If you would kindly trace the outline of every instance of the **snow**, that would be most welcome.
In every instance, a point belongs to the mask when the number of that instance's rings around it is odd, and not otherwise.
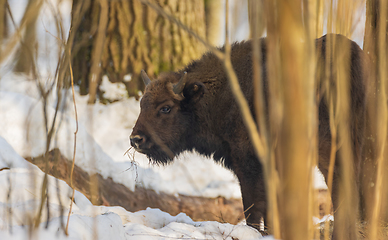
[[[79,121],[79,128],[77,136],[76,164],[91,173],[97,172],[106,178],[110,177],[116,182],[121,183],[133,190],[137,185],[172,194],[181,194],[211,197],[223,196],[229,198],[240,198],[240,192],[238,182],[232,173],[209,159],[205,159],[195,154],[185,154],[172,165],[164,167],[150,165],[143,155],[131,151],[128,155],[123,155],[130,146],[128,139],[139,112],[139,102],[132,98],[106,105],[99,103],[93,106],[86,104],[88,98],[76,95],[76,99]],[[36,83],[10,73],[4,76],[0,82],[0,120],[5,127],[0,128],[0,133],[19,154],[24,157],[30,156],[35,157],[41,155],[45,152],[46,142],[45,128],[43,114],[43,102],[40,98]],[[67,108],[61,109],[58,118],[55,137],[49,149],[58,148],[67,159],[72,159],[73,153],[73,140],[76,127],[74,112],[69,91],[67,102]],[[54,114],[54,105],[57,100],[53,98],[48,104],[47,111],[50,127]],[[121,88],[110,87],[111,93],[116,89],[121,92]]]
[[[334,216],[330,214],[328,215],[323,216],[321,219],[320,219],[316,217],[313,217],[313,221],[315,225],[318,225],[327,221],[334,221]]]
[[[64,181],[48,176],[48,193],[51,193],[49,200],[50,218],[46,224],[47,208],[43,208],[41,222],[38,228],[30,232],[29,227],[37,213],[40,204],[41,186],[44,175],[37,167],[27,162],[6,142],[4,138],[0,137],[0,168],[12,165],[12,168],[0,171],[0,217],[0,239],[27,239],[31,233],[34,239],[90,239],[201,239],[257,239],[261,237],[260,233],[245,225],[222,224],[217,222],[195,222],[183,213],[173,216],[158,209],[148,209],[132,213],[127,211],[120,207],[93,206],[89,200],[82,194],[76,191],[69,226],[69,236],[65,237],[61,222],[66,223],[69,209],[72,190]]]
[[[129,145],[128,138],[139,111],[139,103],[133,99],[127,99],[107,105],[98,103],[91,106],[86,104],[88,98],[77,95],[76,100],[79,118],[79,130],[77,136],[76,163],[85,170],[99,173],[104,177],[111,177],[115,181],[123,184],[133,190],[136,184],[148,188],[173,194],[180,193],[197,196],[211,196],[239,197],[240,192],[238,183],[232,173],[210,159],[204,159],[193,153],[182,154],[172,165],[164,167],[150,165],[144,156],[136,153],[123,156]],[[9,72],[1,78],[0,87],[0,169],[11,168],[0,171],[0,230],[0,239],[25,239],[30,233],[29,226],[40,204],[40,189],[44,175],[37,167],[25,161],[23,157],[30,156],[38,156],[44,153],[46,142],[42,101],[36,88],[35,82]],[[49,200],[50,212],[49,226],[44,221],[32,234],[37,239],[50,239],[54,237],[60,239],[139,239],[180,239],[184,238],[205,239],[256,239],[261,237],[257,231],[244,225],[223,224],[215,222],[195,222],[183,213],[173,216],[156,209],[149,209],[134,213],[128,212],[120,207],[95,207],[80,193],[76,191],[75,202],[70,220],[69,237],[65,237],[60,224],[65,221],[70,203],[71,190],[65,182],[49,176],[49,193],[52,193]],[[73,141],[73,133],[75,129],[74,113],[71,106],[71,101],[67,99],[69,107],[60,110],[55,137],[50,149],[59,148],[66,158],[72,159]],[[53,120],[55,99],[52,95],[49,102],[47,111],[49,122]],[[43,207],[42,220],[46,221],[47,209]],[[65,212],[60,211],[63,206]]]
[[[62,224],[66,223],[72,189],[62,181],[48,175],[48,192],[50,197],[43,207],[41,222],[37,229],[32,229],[32,224],[40,205],[41,188],[44,174],[41,170],[26,161],[24,157],[33,157],[41,155],[46,151],[46,130],[43,111],[43,100],[38,89],[38,81],[47,91],[53,82],[53,71],[58,57],[56,33],[53,17],[56,12],[48,4],[55,4],[55,0],[45,2],[37,29],[43,48],[39,48],[39,79],[32,79],[28,76],[11,73],[12,54],[0,67],[0,230],[0,239],[154,239],[257,239],[262,236],[255,230],[243,224],[239,225],[223,224],[216,222],[195,222],[183,213],[173,216],[158,209],[149,209],[133,213],[127,211],[120,207],[94,207],[85,196],[76,191],[74,203],[70,217],[69,236],[65,236]],[[121,84],[111,84],[105,76],[103,82],[104,97],[111,100],[121,100],[108,105],[98,103],[92,106],[87,105],[87,96],[75,95],[79,122],[75,160],[77,165],[90,173],[98,172],[105,178],[111,177],[115,182],[121,183],[133,190],[136,185],[172,194],[181,194],[210,197],[223,196],[227,198],[240,198],[239,184],[232,173],[210,159],[205,159],[193,153],[184,154],[171,165],[163,167],[150,165],[147,159],[142,155],[131,151],[125,155],[129,145],[128,139],[140,110],[138,100],[128,99]],[[75,116],[70,91],[61,93],[66,96],[65,103],[61,105],[55,125],[55,133],[49,149],[58,148],[67,159],[72,159],[73,154],[74,132],[76,128]],[[55,85],[47,100],[48,127],[52,124],[57,100]],[[64,32],[68,31],[71,1],[62,1],[59,8],[64,24]],[[26,2],[10,1],[12,11],[18,24],[22,16]],[[47,218],[47,206],[49,206],[50,218]],[[131,75],[127,74],[126,81],[131,81]]]
[[[233,174],[222,166],[209,159],[204,158],[194,153],[184,153],[173,164],[166,166],[152,166],[144,155],[131,151],[128,155],[123,155],[129,147],[128,139],[140,110],[138,101],[132,98],[105,105],[98,103],[94,105],[87,105],[87,96],[83,97],[77,94],[76,99],[79,121],[79,128],[77,136],[76,164],[91,173],[97,172],[105,178],[111,177],[115,182],[120,183],[134,191],[135,185],[153,189],[158,192],[165,192],[171,194],[183,194],[187,195],[211,197],[223,196],[227,198],[237,198],[241,197],[238,181]],[[24,157],[30,156],[35,157],[45,153],[46,141],[42,102],[40,98],[34,81],[23,80],[13,74],[7,74],[0,82],[0,121],[5,127],[0,128],[0,133],[16,151],[20,155]],[[49,149],[58,148],[67,159],[72,159],[73,153],[73,140],[75,128],[74,111],[71,105],[70,94],[67,102],[68,108],[62,110],[59,116],[55,138]],[[54,104],[48,107],[49,120],[54,117]],[[316,185],[325,186],[319,178]]]
[[[0,67],[0,234],[0,239],[154,239],[258,239],[262,236],[255,230],[242,224],[234,225],[215,222],[195,222],[183,213],[173,216],[158,209],[149,209],[133,213],[118,207],[93,206],[84,195],[76,191],[74,203],[70,218],[69,236],[65,236],[61,224],[67,220],[72,189],[64,182],[48,175],[48,183],[50,218],[47,220],[47,208],[43,208],[42,219],[38,229],[30,229],[33,218],[39,209],[42,183],[44,173],[35,166],[27,162],[24,157],[33,157],[41,155],[46,151],[46,128],[44,123],[43,102],[37,86],[38,80],[47,90],[51,85],[59,54],[56,36],[60,36],[56,29],[54,17],[61,17],[65,40],[70,27],[71,1],[48,0],[44,2],[38,22],[37,29],[41,46],[38,50],[39,79],[32,79],[23,75],[18,75],[11,72],[11,55]],[[182,194],[194,196],[237,198],[241,197],[239,184],[235,176],[222,166],[195,153],[183,153],[169,166],[155,166],[150,164],[145,156],[131,150],[125,155],[130,146],[128,139],[140,111],[139,102],[132,98],[128,98],[123,83],[112,84],[104,75],[102,86],[105,98],[116,102],[106,105],[98,102],[94,105],[87,105],[88,96],[75,95],[77,108],[79,129],[77,135],[76,164],[90,173],[98,172],[105,178],[111,177],[114,181],[134,190],[135,185],[171,194]],[[66,101],[61,106],[55,128],[55,134],[49,149],[58,148],[67,159],[72,159],[73,155],[74,132],[76,128],[75,115],[70,91],[62,91]],[[246,14],[240,14],[239,22],[232,40],[241,40],[249,35]],[[27,0],[10,0],[9,3],[17,25],[20,23]],[[48,99],[47,106],[48,126],[53,120],[55,105],[58,101],[54,88]],[[321,174],[315,169],[314,187],[319,188],[326,188]],[[354,35],[357,42],[362,45],[363,26],[359,24]],[[315,224],[332,219],[331,215],[322,219],[314,219]],[[131,73],[125,75],[125,81],[131,81]],[[363,11],[360,22],[364,21],[365,16]]]
[[[116,101],[121,100],[125,98],[128,98],[128,94],[126,90],[126,88],[124,84],[120,82],[115,84],[111,84],[108,77],[105,74],[102,78],[102,82],[101,83],[100,88],[103,92],[103,96],[104,98],[112,101]]]

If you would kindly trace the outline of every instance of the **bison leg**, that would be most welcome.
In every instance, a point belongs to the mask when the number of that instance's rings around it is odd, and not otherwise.
[[[336,160],[336,164],[333,176],[333,180],[332,184],[331,195],[333,207],[334,217],[334,222],[333,235],[332,239],[357,239],[356,222],[354,212],[350,213],[350,212],[346,213],[342,211],[343,210],[339,208],[348,207],[341,203],[340,196],[340,191],[344,191],[343,189],[341,190],[340,184],[341,178],[340,173],[341,169],[338,163],[340,162],[339,155],[337,153]],[[358,212],[358,190],[357,183],[353,182],[354,193],[356,193],[356,197],[353,199],[356,205],[354,211]],[[326,184],[328,180],[328,169],[319,167],[325,178]],[[346,214],[350,214],[349,216]]]
[[[356,184],[353,185],[355,196],[354,200],[356,205],[352,212],[344,212],[341,214],[339,208],[346,207],[341,204],[339,196],[339,191],[341,191],[339,184],[340,178],[335,176],[334,175],[333,180],[332,198],[334,213],[334,220],[333,239],[357,239],[356,220],[355,216],[358,216],[358,214],[354,214],[354,212],[358,212],[358,193]]]
[[[245,216],[247,224],[259,230],[262,219],[266,225],[267,209],[267,203],[264,178],[262,167],[258,160],[254,158],[249,160],[251,160],[250,164],[242,164],[235,171],[240,183]]]

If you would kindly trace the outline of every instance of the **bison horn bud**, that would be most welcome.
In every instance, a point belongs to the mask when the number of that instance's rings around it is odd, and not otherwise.
[[[150,79],[144,70],[141,70],[141,76],[144,82],[145,86],[147,86],[150,82],[151,84],[151,80]]]
[[[173,90],[175,94],[181,94],[185,86],[187,79],[187,72],[184,72],[184,74],[177,84],[175,86],[174,84]]]

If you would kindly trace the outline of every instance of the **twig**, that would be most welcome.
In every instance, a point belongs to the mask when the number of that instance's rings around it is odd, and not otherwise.
[[[89,95],[88,104],[94,104],[96,100],[96,96],[97,92],[99,77],[101,73],[101,69],[100,67],[104,46],[106,35],[106,30],[108,26],[108,20],[109,16],[108,9],[109,9],[107,0],[100,0],[100,15],[97,32],[94,43],[93,42],[93,47],[91,55],[91,63],[89,81]]]
[[[0,63],[1,63],[9,57],[13,52],[15,47],[19,42],[22,38],[22,33],[23,29],[25,29],[27,24],[38,14],[39,14],[39,11],[35,11],[36,9],[32,7],[26,9],[26,11],[22,19],[19,27],[16,27],[16,24],[10,7],[8,1],[6,1],[6,8],[9,15],[12,23],[15,28],[15,32],[9,39],[0,56]]]
[[[37,86],[43,100],[43,114],[46,133],[46,143],[44,156],[45,166],[44,176],[41,189],[41,200],[38,212],[34,221],[34,227],[36,228],[39,226],[45,201],[47,201],[47,210],[49,213],[48,194],[48,182],[49,160],[49,152],[52,138],[55,132],[55,127],[60,105],[61,105],[61,91],[62,85],[58,85],[57,91],[57,95],[58,99],[56,103],[55,109],[54,116],[51,123],[51,127],[49,129],[49,123],[47,109],[47,103],[49,95],[55,85],[52,85],[46,90],[41,82],[38,77],[38,72],[36,68],[36,64],[33,64],[33,69],[34,78],[37,79]],[[27,11],[31,11],[32,7],[28,7]]]
[[[47,136],[46,137],[46,147],[44,156],[45,166],[45,173],[43,181],[41,191],[42,189],[41,196],[41,201],[39,209],[37,216],[35,220],[35,227],[39,226],[44,203],[47,197],[48,179],[49,157],[49,151],[51,143],[52,138],[54,134],[55,126],[58,114],[60,103],[61,105],[61,86],[59,86],[57,92],[58,96],[58,100],[56,104],[54,116],[52,122],[50,130],[48,126],[49,125],[47,115],[47,99],[49,94],[52,89],[45,90],[40,81],[38,81],[38,87],[41,95],[43,99],[43,113],[45,124]]]
[[[75,96],[74,83],[72,67],[71,62],[71,51],[69,48],[69,59],[68,57],[69,62],[69,66],[71,81],[72,93],[74,108],[75,113],[76,129],[74,133],[74,148],[73,155],[72,166],[70,174],[70,186],[72,189],[72,196],[69,210],[67,222],[66,227],[65,234],[68,235],[68,229],[70,217],[74,200],[75,193],[75,189],[73,185],[73,176],[75,165],[76,145],[76,136],[78,132],[78,120],[76,104],[75,100]]]

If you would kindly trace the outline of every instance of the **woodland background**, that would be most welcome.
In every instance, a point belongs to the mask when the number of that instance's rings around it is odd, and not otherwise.
[[[37,192],[31,212],[15,213],[11,191],[15,186],[9,177],[23,165],[15,164],[7,155],[11,150],[2,150],[2,167],[0,173],[4,173],[4,210],[1,227],[4,235],[15,239],[34,238],[36,233],[53,219],[57,218],[63,231],[57,234],[69,233],[66,221],[70,204],[59,201],[57,208],[50,209],[50,202],[58,195],[50,187],[51,175],[68,183],[70,187],[85,195],[94,205],[121,206],[131,212],[153,207],[174,215],[184,211],[191,219],[183,222],[212,220],[236,224],[243,219],[241,201],[236,194],[230,197],[201,194],[182,194],[154,189],[145,183],[128,187],[124,182],[132,182],[144,172],[131,169],[130,179],[118,177],[118,172],[107,167],[110,163],[100,160],[102,153],[94,148],[83,148],[79,145],[92,140],[87,134],[79,134],[77,141],[78,120],[87,128],[98,122],[101,126],[115,124],[114,119],[102,118],[105,122],[97,119],[99,112],[119,115],[130,101],[136,106],[144,88],[139,73],[144,68],[151,78],[164,71],[178,70],[207,51],[214,51],[224,62],[237,97],[239,87],[235,85],[233,71],[229,64],[228,52],[220,52],[215,47],[238,40],[254,39],[265,36],[271,41],[269,61],[274,64],[269,69],[269,77],[277,83],[270,97],[278,100],[274,112],[285,125],[265,133],[266,127],[260,119],[254,119],[245,111],[247,125],[250,129],[252,141],[262,159],[268,181],[271,234],[277,239],[298,239],[329,238],[330,221],[311,221],[312,217],[326,216],[332,212],[326,190],[317,191],[312,184],[314,167],[316,163],[316,130],[316,107],[313,103],[315,60],[313,40],[327,33],[339,33],[357,41],[371,60],[371,78],[376,94],[370,103],[368,115],[369,126],[368,157],[365,167],[365,189],[368,193],[368,227],[356,217],[352,191],[344,191],[343,200],[346,207],[343,214],[358,224],[361,237],[372,239],[386,239],[386,203],[388,188],[383,185],[386,180],[387,129],[386,68],[388,6],[385,1],[371,0],[311,1],[307,0],[245,1],[192,0],[188,1],[108,0],[93,1],[89,0],[27,0],[23,2],[0,0],[0,38],[1,44],[0,61],[1,67],[0,88],[3,98],[1,108],[3,125],[0,135],[16,149],[24,149],[14,138],[21,131],[20,142],[26,141],[28,148],[15,152],[44,171],[33,180]],[[15,129],[5,123],[18,122],[17,115],[10,114],[22,97],[8,97],[11,88],[13,93],[28,90],[35,92],[24,94],[35,99],[30,107],[21,107],[26,113],[25,129]],[[334,125],[332,130],[344,139],[349,133],[342,131],[344,112],[336,110],[332,114]],[[271,137],[271,131],[287,131],[296,127],[304,132],[294,132],[278,146]],[[255,49],[255,73],[257,97],[260,95],[259,50]],[[130,151],[130,158],[122,166],[122,170],[136,166],[138,156]],[[287,101],[293,91],[299,88],[303,94],[300,102]],[[274,162],[275,147],[289,158],[281,162]],[[30,134],[36,123],[40,121],[43,127],[39,128],[41,138]],[[61,149],[61,131],[66,132],[67,153]],[[120,106],[117,111],[106,112],[100,105]],[[52,15],[50,29],[41,18],[46,14]],[[27,226],[25,235],[11,233],[21,226]],[[138,109],[132,116],[127,115],[129,133]],[[80,151],[96,162],[78,160]],[[249,24],[246,32],[242,31],[241,20],[244,16]],[[91,127],[88,134],[98,139],[98,128]],[[346,100],[346,96],[338,94],[335,106]],[[345,177],[341,185],[345,190],[352,179]],[[79,106],[80,121],[72,105]],[[356,31],[358,25],[363,25],[365,30],[361,33]],[[28,220],[17,223],[17,214]],[[302,107],[304,115],[292,115]],[[213,237],[225,239],[231,236],[221,234]],[[39,151],[30,144],[39,141]],[[244,114],[244,100],[238,98]],[[64,115],[73,110],[69,121]],[[158,232],[157,237],[171,236]],[[66,8],[69,16],[62,13]],[[103,172],[104,167],[112,172]],[[324,199],[317,203],[320,195]],[[300,127],[301,122],[308,123]],[[13,16],[18,11],[19,17]]]

